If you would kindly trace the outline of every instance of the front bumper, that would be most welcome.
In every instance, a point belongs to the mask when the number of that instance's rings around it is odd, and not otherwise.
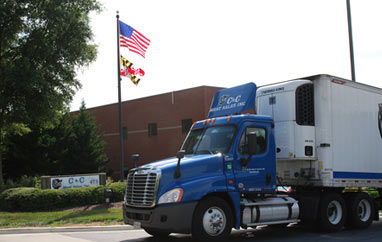
[[[191,228],[193,213],[195,208],[197,204],[197,200],[193,202],[181,203],[176,203],[159,205],[153,208],[147,208],[149,209],[132,207],[128,206],[124,203],[123,206],[123,211],[124,223],[127,224],[134,225],[134,222],[139,222],[142,228],[150,228],[168,232],[173,233],[191,233]]]

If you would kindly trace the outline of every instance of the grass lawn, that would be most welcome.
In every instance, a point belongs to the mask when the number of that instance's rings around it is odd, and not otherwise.
[[[38,212],[0,212],[0,228],[7,228],[30,227],[53,227],[74,225],[83,224],[106,225],[119,224],[123,224],[123,217],[121,208],[106,208],[104,209],[98,209],[86,211],[76,211],[70,210],[60,211]]]

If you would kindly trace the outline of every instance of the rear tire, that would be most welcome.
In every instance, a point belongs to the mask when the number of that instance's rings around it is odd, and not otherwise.
[[[328,232],[335,232],[341,230],[345,223],[346,219],[347,211],[346,207],[345,202],[341,195],[337,193],[333,192],[329,192],[322,195],[320,204],[319,209],[319,223],[322,230]]]
[[[218,197],[210,197],[201,201],[200,201],[194,212],[192,223],[192,236],[194,240],[203,241],[216,241],[223,240],[223,241],[229,237],[231,230],[233,226],[233,217],[231,209],[228,203],[224,200]]]
[[[370,226],[373,220],[373,217],[375,212],[375,208],[374,203],[371,197],[367,193],[360,192],[349,195],[347,202],[348,217],[345,226],[350,229],[354,228],[355,229],[364,229]]]

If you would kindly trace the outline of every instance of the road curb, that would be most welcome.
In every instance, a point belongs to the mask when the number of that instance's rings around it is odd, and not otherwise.
[[[113,225],[111,226],[82,226],[60,227],[34,227],[16,228],[12,228],[0,229],[0,234],[10,234],[31,233],[42,233],[63,232],[79,232],[100,231],[114,231],[133,230],[134,228],[133,226],[127,225]]]

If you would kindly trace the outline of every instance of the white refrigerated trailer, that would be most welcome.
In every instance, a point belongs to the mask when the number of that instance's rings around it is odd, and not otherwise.
[[[382,183],[382,89],[328,75],[317,75],[260,87],[257,91],[256,104],[257,114],[273,116],[275,126],[275,135],[278,185],[292,186],[296,192],[295,196],[299,201],[302,219],[315,220],[321,217],[320,213],[327,213],[333,217],[328,230],[337,230],[341,224],[353,224],[353,227],[367,227],[371,222],[370,213],[374,213],[374,218],[379,219],[375,201],[367,196],[363,189],[381,191]],[[340,221],[346,214],[350,222]],[[322,203],[329,203],[322,212]],[[351,187],[353,192],[346,193],[346,189]]]
[[[275,124],[275,135],[277,151],[277,173],[281,183],[289,185],[304,185],[308,182],[314,186],[349,187],[382,187],[382,145],[381,120],[382,90],[377,88],[327,75],[320,75],[311,77],[280,83],[259,88],[257,92],[257,114],[268,115],[273,117]]]

